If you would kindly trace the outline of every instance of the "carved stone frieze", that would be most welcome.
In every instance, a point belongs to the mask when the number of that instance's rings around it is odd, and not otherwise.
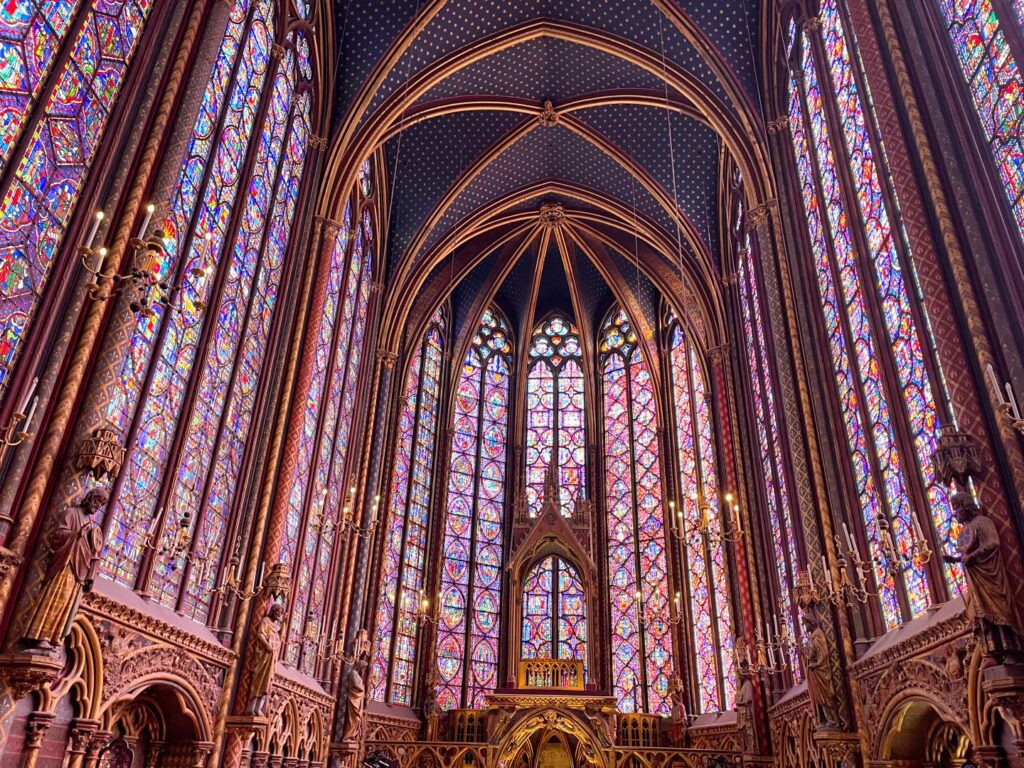
[[[156,617],[125,605],[113,599],[91,591],[83,596],[83,612],[98,626],[103,620],[107,620],[108,631],[112,631],[115,624],[149,642],[160,641],[182,648],[203,659],[207,660],[217,666],[228,667],[235,657],[231,650],[214,641],[208,640],[164,621]],[[117,642],[135,642],[128,640],[121,640]]]

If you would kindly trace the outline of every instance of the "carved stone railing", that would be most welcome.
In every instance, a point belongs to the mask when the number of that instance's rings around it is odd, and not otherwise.
[[[448,731],[449,741],[473,743],[486,741],[487,737],[486,730],[486,714],[483,710],[475,709],[452,710],[449,714]]]
[[[584,690],[584,679],[583,662],[576,660],[521,659],[519,665],[518,683],[520,688],[538,688],[572,690]]]
[[[646,748],[662,746],[660,741],[661,723],[662,717],[655,715],[632,713],[628,714],[619,714],[617,721],[617,742],[619,746],[626,747]]]

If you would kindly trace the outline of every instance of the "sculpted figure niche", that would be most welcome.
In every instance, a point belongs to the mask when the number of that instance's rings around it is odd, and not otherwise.
[[[83,591],[91,589],[103,543],[102,532],[93,516],[107,504],[108,496],[103,490],[91,490],[79,501],[66,508],[57,526],[46,536],[44,557],[49,558],[41,589],[29,609],[30,618],[20,643],[24,650],[52,654],[56,652],[70,632],[77,612]]]

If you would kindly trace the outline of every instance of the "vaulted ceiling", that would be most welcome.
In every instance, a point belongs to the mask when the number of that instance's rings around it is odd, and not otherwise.
[[[756,177],[763,161],[764,117],[759,101],[763,0],[355,0],[337,3],[338,74],[329,172],[345,177],[362,155],[378,153],[387,200],[385,254],[388,290],[403,300],[384,324],[385,343],[398,347],[404,334],[415,332],[441,300],[451,297],[455,326],[463,336],[486,300],[496,302],[522,334],[545,312],[559,307],[593,330],[612,302],[623,302],[640,328],[655,326],[662,296],[689,318],[691,326],[713,334],[720,277],[724,179],[735,166]]]

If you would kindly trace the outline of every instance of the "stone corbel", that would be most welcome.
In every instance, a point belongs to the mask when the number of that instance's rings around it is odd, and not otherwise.
[[[39,690],[56,678],[63,666],[60,659],[52,655],[39,653],[20,652],[0,655],[0,682],[5,683],[10,690],[13,702],[20,700],[32,692]]]

